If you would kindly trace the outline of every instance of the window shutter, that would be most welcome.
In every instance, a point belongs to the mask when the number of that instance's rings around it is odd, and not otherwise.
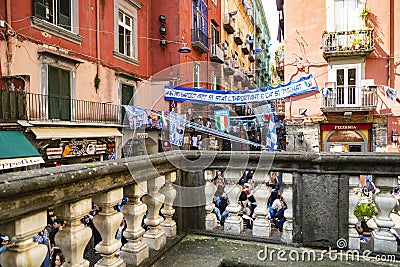
[[[47,20],[46,15],[46,6],[43,2],[43,0],[34,0],[33,3],[33,10],[34,16],[44,20]]]

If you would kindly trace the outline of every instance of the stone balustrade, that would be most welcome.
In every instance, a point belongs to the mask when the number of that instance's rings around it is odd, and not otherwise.
[[[370,153],[364,154],[286,153],[250,152],[213,152],[183,151],[181,155],[170,152],[113,161],[106,161],[88,165],[81,164],[0,175],[0,233],[10,236],[13,244],[0,254],[0,266],[40,266],[47,252],[46,246],[35,243],[32,237],[47,225],[46,209],[52,207],[59,218],[67,221],[67,225],[57,233],[55,241],[66,257],[65,266],[89,266],[88,261],[84,257],[84,250],[91,236],[91,229],[83,225],[80,220],[84,215],[89,213],[94,202],[102,209],[94,218],[94,223],[103,240],[94,247],[101,257],[96,266],[136,266],[149,260],[150,251],[159,252],[170,240],[189,231],[206,229],[212,233],[216,227],[212,199],[215,189],[211,179],[213,171],[219,169],[227,170],[224,174],[228,181],[225,191],[230,201],[230,215],[222,232],[227,235],[240,235],[243,231],[243,223],[239,215],[240,209],[238,198],[242,189],[236,184],[244,170],[257,170],[253,177],[256,203],[254,228],[251,234],[257,240],[270,238],[270,227],[266,218],[266,202],[271,190],[265,185],[269,171],[282,172],[282,182],[286,185],[283,195],[288,207],[285,213],[286,220],[281,238],[282,242],[317,247],[337,247],[336,240],[346,238],[350,249],[360,249],[360,244],[354,229],[357,220],[352,214],[358,200],[353,191],[360,174],[374,174],[376,186],[382,190],[374,198],[378,211],[375,221],[377,227],[372,234],[374,252],[397,253],[396,240],[389,233],[394,224],[389,215],[396,203],[389,190],[395,186],[400,169],[400,156],[396,154]],[[205,212],[194,212],[182,204],[186,188],[193,184],[187,177],[202,177],[203,197],[195,197],[204,201],[199,204]],[[195,169],[196,176],[187,175],[191,167],[175,164],[183,158],[188,162],[203,158],[210,163],[202,170]],[[122,247],[120,257],[114,256],[122,243],[114,238],[123,217],[127,221],[127,227],[124,233],[127,243]],[[130,200],[118,212],[114,207],[124,196]],[[247,164],[231,164],[231,155]],[[195,229],[188,229],[188,225],[200,225]],[[148,227],[147,232],[142,226],[143,221]]]

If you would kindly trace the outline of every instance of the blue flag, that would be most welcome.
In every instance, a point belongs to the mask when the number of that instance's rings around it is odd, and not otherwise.
[[[270,114],[270,119],[268,127],[267,138],[267,147],[269,151],[275,151],[275,150],[277,147],[277,139],[275,117],[273,113]]]

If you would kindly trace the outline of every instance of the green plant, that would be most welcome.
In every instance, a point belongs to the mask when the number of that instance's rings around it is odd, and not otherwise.
[[[359,45],[361,44],[362,40],[361,38],[356,36],[356,37],[351,38],[350,41],[349,41],[352,46]]]
[[[363,8],[360,14],[360,15],[364,20],[367,16],[367,15],[371,13],[371,9],[369,8]]]
[[[94,79],[94,86],[96,89],[97,90],[98,90],[100,82],[100,78],[99,77],[97,73]]]
[[[358,219],[360,222],[365,221],[365,222],[370,219],[374,216],[378,215],[378,212],[377,207],[370,203],[361,203],[361,202],[355,207],[354,212],[354,214]]]

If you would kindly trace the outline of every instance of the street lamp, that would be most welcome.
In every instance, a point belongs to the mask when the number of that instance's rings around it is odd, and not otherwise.
[[[398,134],[397,130],[392,130],[391,135],[391,140],[393,145],[394,143],[394,146],[397,146],[398,140]]]
[[[190,53],[191,51],[191,49],[190,48],[186,46],[186,42],[184,42],[184,36],[182,36],[182,42],[184,46],[178,49],[178,52],[181,53]]]

